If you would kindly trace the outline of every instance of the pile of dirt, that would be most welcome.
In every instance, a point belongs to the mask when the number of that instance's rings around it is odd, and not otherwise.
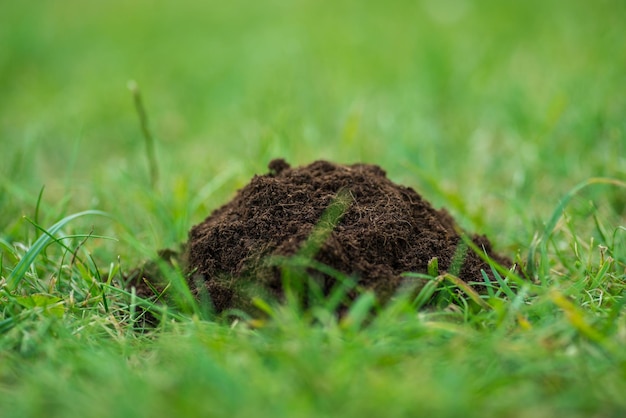
[[[237,192],[233,200],[216,210],[203,222],[190,229],[186,255],[192,285],[199,293],[204,285],[217,311],[248,306],[251,292],[261,291],[278,299],[283,296],[281,270],[274,261],[277,257],[306,256],[358,280],[359,287],[373,289],[383,301],[393,294],[406,279],[400,275],[406,272],[426,273],[431,259],[437,258],[440,272],[451,270],[467,282],[482,282],[481,269],[491,276],[491,267],[469,249],[458,262],[454,259],[461,240],[454,220],[445,209],[436,210],[411,188],[396,185],[386,178],[386,172],[376,165],[356,164],[347,166],[319,160],[307,166],[292,168],[282,158],[269,163],[269,174],[254,177],[249,184]],[[493,253],[486,236],[473,235],[472,239],[478,248],[483,248],[498,264],[512,266],[511,260]],[[308,269],[325,295],[336,285],[336,277]],[[356,297],[356,289],[349,296]]]

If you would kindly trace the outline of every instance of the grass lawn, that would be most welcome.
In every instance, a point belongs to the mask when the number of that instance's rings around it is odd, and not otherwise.
[[[5,0],[0,9],[0,417],[170,417],[175,416],[344,417],[449,416],[480,417],[626,416],[626,82],[626,3],[620,0],[499,2],[494,0],[288,1],[56,1],[28,2]],[[317,159],[380,164],[394,182],[413,187],[436,207],[447,207],[465,229],[488,235],[497,250],[524,264],[531,276],[527,281],[504,275],[479,306],[461,290],[442,285],[433,296],[455,299],[457,304],[416,312],[408,295],[400,295],[383,308],[365,291],[339,320],[323,304],[303,310],[292,304],[266,306],[266,319],[212,315],[187,298],[158,309],[164,319],[156,329],[142,329],[142,299],[122,289],[124,275],[163,248],[174,248],[186,240],[188,230],[225,202],[277,156],[299,166]],[[136,81],[154,141],[154,159],[149,158],[129,83]],[[176,283],[181,274],[166,272]]]

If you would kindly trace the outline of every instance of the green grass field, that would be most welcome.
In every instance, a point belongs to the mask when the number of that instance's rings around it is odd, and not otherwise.
[[[264,2],[54,1],[24,2],[9,0],[0,4],[0,417],[169,417],[176,416],[341,417],[452,416],[475,417],[614,417],[626,415],[626,81],[626,3],[620,0],[499,2],[494,0],[289,1],[269,0]],[[417,313],[407,295],[382,308],[365,292],[340,321],[322,305],[303,311],[294,306],[269,306],[266,320],[211,316],[191,299],[161,309],[166,319],[155,329],[141,329],[141,299],[120,289],[123,275],[162,250],[185,242],[189,228],[225,202],[275,157],[284,157],[294,166],[324,158],[343,163],[364,162],[380,164],[395,182],[413,187],[437,207],[445,206],[467,230],[488,234],[498,251],[526,263],[533,279],[521,282],[511,275],[495,285],[481,308],[459,289],[439,288],[434,295],[453,292],[457,305]],[[155,144],[158,179],[152,179],[146,145],[128,81],[138,84]]]

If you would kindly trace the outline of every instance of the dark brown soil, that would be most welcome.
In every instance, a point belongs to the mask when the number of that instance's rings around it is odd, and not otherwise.
[[[259,291],[277,299],[283,297],[281,269],[272,261],[278,256],[307,256],[357,280],[359,287],[373,289],[384,302],[407,280],[401,274],[407,272],[426,273],[431,259],[437,258],[440,272],[451,271],[467,282],[483,281],[481,270],[492,276],[490,267],[469,249],[459,263],[453,260],[461,239],[454,220],[445,209],[436,210],[411,188],[397,185],[387,179],[385,171],[376,165],[357,164],[346,166],[319,160],[307,166],[292,169],[283,159],[270,162],[268,174],[254,177],[230,202],[215,211],[204,221],[191,229],[187,246],[187,262],[195,291],[201,292],[203,283],[217,311],[248,306],[251,294]],[[477,246],[484,249],[498,263],[507,267],[512,265],[511,260],[493,253],[488,238],[475,235],[471,238]],[[335,277],[310,270],[324,294],[328,294],[337,281]],[[349,297],[355,297],[357,291],[353,290]]]

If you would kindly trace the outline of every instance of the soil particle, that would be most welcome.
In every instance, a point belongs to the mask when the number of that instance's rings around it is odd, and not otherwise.
[[[255,177],[237,193],[233,200],[216,210],[205,221],[190,229],[186,260],[197,293],[205,290],[197,287],[198,279],[205,286],[218,312],[231,308],[241,308],[248,305],[252,288],[279,299],[283,296],[280,267],[266,261],[278,256],[309,255],[315,260],[357,280],[359,287],[373,289],[384,302],[407,280],[400,275],[406,272],[426,273],[431,259],[438,258],[439,272],[451,271],[467,282],[483,282],[482,270],[491,276],[491,268],[469,249],[460,262],[455,262],[455,253],[461,240],[454,220],[445,209],[436,210],[413,189],[395,184],[386,178],[386,172],[378,166],[365,164],[341,165],[319,160],[307,166],[292,168],[284,159],[270,161],[268,174]],[[499,263],[508,267],[513,264],[509,259],[493,253],[488,238],[474,234],[472,241]],[[315,271],[316,279],[324,293],[328,294],[336,282],[335,278]],[[354,290],[349,296],[357,296]]]

